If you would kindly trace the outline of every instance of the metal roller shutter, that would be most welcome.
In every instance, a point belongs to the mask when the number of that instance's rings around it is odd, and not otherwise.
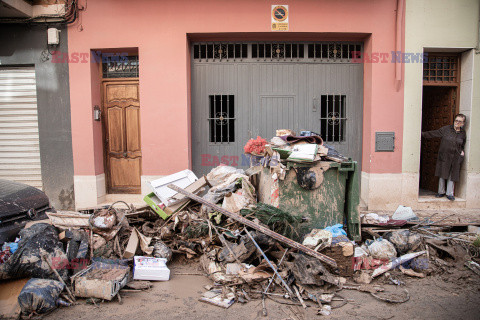
[[[25,183],[38,188],[42,188],[41,163],[40,156],[38,122],[36,88],[35,71],[34,67],[6,67],[0,69],[0,179],[6,179]]]

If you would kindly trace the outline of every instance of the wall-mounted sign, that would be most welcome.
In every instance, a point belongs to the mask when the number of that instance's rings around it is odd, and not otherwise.
[[[271,30],[274,31],[288,31],[289,29],[289,16],[288,5],[272,5],[271,16]]]

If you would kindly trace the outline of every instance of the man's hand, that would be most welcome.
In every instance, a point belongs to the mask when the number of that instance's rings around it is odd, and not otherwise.
[[[464,151],[462,151],[461,154],[461,156],[464,156]]]

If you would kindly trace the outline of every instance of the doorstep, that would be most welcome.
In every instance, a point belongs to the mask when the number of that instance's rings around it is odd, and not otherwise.
[[[461,198],[456,197],[454,201],[451,201],[446,198],[447,197],[437,198],[434,196],[428,195],[423,196],[419,196],[417,206],[417,210],[425,210],[434,209],[439,210],[458,209],[462,209],[466,208],[466,200]]]
[[[147,205],[143,200],[144,196],[141,194],[107,194],[105,198],[105,202],[100,205],[109,205],[117,201],[123,201],[130,205],[131,204],[138,208],[139,207],[147,206]]]
[[[138,208],[143,207],[148,205],[143,201],[144,196],[141,194],[106,194],[104,199],[105,200],[101,202],[96,206],[93,207],[98,207],[108,206],[117,201],[123,201],[127,203],[129,205],[133,204],[134,207]],[[77,208],[77,210],[91,209],[92,207],[79,207],[81,208]],[[121,206],[121,204],[117,205]]]

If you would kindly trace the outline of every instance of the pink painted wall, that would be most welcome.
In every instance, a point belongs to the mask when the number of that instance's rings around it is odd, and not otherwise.
[[[390,52],[395,50],[395,30],[396,0],[301,0],[280,2],[289,5],[290,32],[270,32],[270,7],[278,2],[251,0],[239,1],[211,0],[197,1],[99,0],[88,2],[87,10],[81,13],[82,32],[78,23],[68,28],[69,52],[89,52],[94,48],[138,48],[140,60],[140,89],[143,165],[143,175],[163,175],[188,168],[191,162],[190,111],[190,70],[188,44],[189,38],[204,39],[208,33],[210,39],[224,38],[232,40],[243,39],[248,40],[281,38],[326,40],[330,39],[365,38],[365,52]],[[364,105],[363,172],[401,172],[401,140],[403,124],[403,87],[395,88],[395,64],[389,63],[365,64]],[[98,93],[92,84],[93,71],[89,63],[70,63],[70,76],[72,131],[75,175],[91,175],[103,172],[102,154],[99,150],[97,123],[93,122],[91,109]],[[374,153],[374,131],[395,131],[397,139],[395,153]]]

